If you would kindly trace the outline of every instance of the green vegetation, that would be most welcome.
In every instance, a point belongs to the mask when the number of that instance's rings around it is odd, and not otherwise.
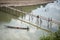
[[[13,8],[15,8],[25,12],[29,12],[28,13],[37,8],[41,6],[39,5],[34,5],[30,6],[18,6],[14,7],[13,5]]]
[[[28,13],[37,8],[41,8],[39,7],[42,5],[45,7],[46,4],[40,4],[41,5],[38,4],[39,5],[35,5],[27,6],[15,6],[17,7],[11,6],[14,8],[18,9],[22,11],[28,12]]]
[[[60,40],[60,28],[59,26],[59,30],[56,32],[52,34],[45,36],[40,37],[40,40]]]

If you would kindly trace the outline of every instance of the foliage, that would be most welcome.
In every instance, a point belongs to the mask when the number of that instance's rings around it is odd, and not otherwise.
[[[40,40],[60,40],[60,28],[59,26],[59,30],[56,32],[52,34],[45,36],[40,37]]]

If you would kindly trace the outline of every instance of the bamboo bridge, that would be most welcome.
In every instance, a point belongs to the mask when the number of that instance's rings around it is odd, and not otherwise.
[[[60,21],[58,21],[54,19],[51,20],[51,19],[38,15],[37,16],[32,14],[28,14],[31,15],[34,17],[40,16],[39,17],[39,18],[43,18],[42,19],[47,21],[50,20],[50,22],[55,23],[60,25]],[[16,11],[21,12],[24,14],[27,14],[27,12],[22,11],[11,7],[5,6],[8,8]]]
[[[28,14],[28,15],[33,17],[40,18],[49,22],[50,22],[60,25],[60,21],[56,21],[58,20],[48,18],[38,15],[29,14],[26,12],[16,9],[15,8],[6,6],[6,8],[19,12],[22,12],[24,14]],[[38,25],[29,21],[25,20],[21,18],[19,19],[17,18],[19,20],[23,22],[31,25],[38,28],[39,29],[44,30],[44,31],[52,33],[52,31],[42,28]],[[12,15],[15,16],[16,17],[16,15]],[[17,14],[19,14],[18,12]],[[38,20],[38,19],[37,18],[37,20]]]

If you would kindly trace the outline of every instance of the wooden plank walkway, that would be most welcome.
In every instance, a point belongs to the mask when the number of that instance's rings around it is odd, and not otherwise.
[[[51,19],[47,18],[39,15],[39,18],[43,18],[41,19],[48,21],[48,19],[50,20],[50,22],[60,25],[60,21],[54,19],[53,18],[51,22]],[[25,14],[27,14],[29,13],[16,9],[11,7],[5,6],[8,8],[16,11],[21,12]],[[33,17],[38,17],[35,15],[29,14],[30,15],[35,16]]]

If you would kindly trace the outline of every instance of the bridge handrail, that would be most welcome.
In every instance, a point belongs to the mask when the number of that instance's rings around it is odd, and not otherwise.
[[[39,15],[39,18],[43,18],[42,19],[47,21],[50,20],[51,20],[50,22],[60,25],[60,21],[53,19],[52,20],[48,18],[44,17]],[[22,11],[11,7],[5,6],[8,8],[16,11],[21,12],[25,14],[27,14],[27,12]],[[29,15],[35,16],[33,17],[38,17],[36,15],[30,14]]]

